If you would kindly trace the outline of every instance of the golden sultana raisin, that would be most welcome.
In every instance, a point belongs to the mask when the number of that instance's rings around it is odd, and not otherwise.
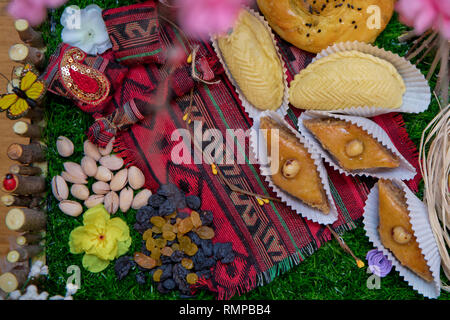
[[[150,257],[156,260],[159,260],[161,255],[161,251],[160,251],[161,249],[157,247],[156,247],[152,249]]]
[[[154,226],[152,228],[152,232],[156,234],[160,234],[162,232],[160,227]]]
[[[203,239],[209,240],[213,238],[214,238],[215,234],[214,230],[212,228],[205,226],[201,226],[201,227],[195,230],[195,231],[200,238]]]
[[[189,216],[188,218],[183,219],[179,224],[178,227],[178,232],[181,233],[185,234],[192,230],[193,226],[192,221]]]
[[[184,251],[187,255],[192,256],[193,256],[197,253],[198,249],[197,245],[196,245],[193,243],[191,243]]]
[[[192,211],[190,217],[194,228],[198,228],[202,226],[202,221],[201,221],[199,213],[195,211]]]
[[[166,224],[166,223],[165,219],[159,216],[155,216],[151,218],[150,221],[153,225],[158,227],[161,228]]]
[[[180,236],[180,234],[178,234],[178,241],[180,245],[180,246],[184,246],[184,247],[188,246],[192,242],[190,238],[186,236]]]
[[[137,251],[134,255],[134,260],[137,264],[143,268],[150,269],[154,268],[156,265],[156,260],[142,253],[138,252]]]
[[[177,213],[176,210],[175,212],[167,216],[166,217],[167,220],[169,220],[176,217]]]
[[[173,227],[170,223],[166,223],[161,229],[163,233],[166,232],[174,232],[174,225]]]
[[[147,239],[152,237],[152,231],[151,229],[147,229],[143,234],[143,240],[147,240]]]
[[[195,284],[198,280],[198,277],[196,273],[189,273],[186,277],[187,283],[193,285],[191,284]]]
[[[177,243],[173,243],[171,247],[173,251],[177,251],[180,250],[180,245]]]
[[[170,257],[173,253],[173,249],[170,247],[166,247],[168,246],[164,247],[165,248],[161,249],[161,254],[165,256],[169,256]]]
[[[193,268],[194,265],[192,260],[187,258],[183,258],[181,262],[181,264],[184,268],[189,270]]]
[[[146,249],[150,251],[155,247],[155,240],[152,238],[148,238],[146,241]]]
[[[165,247],[167,243],[167,240],[162,238],[159,238],[155,240],[155,243],[156,247],[161,248]]]
[[[167,240],[170,241],[171,241],[175,240],[176,236],[176,234],[172,232],[168,231],[164,231],[162,234],[162,237]]]
[[[156,270],[153,274],[153,281],[158,282],[160,282],[161,277],[163,273],[163,270],[161,269]]]

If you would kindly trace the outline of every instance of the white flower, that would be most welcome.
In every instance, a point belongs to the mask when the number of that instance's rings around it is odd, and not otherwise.
[[[62,41],[72,46],[77,47],[88,54],[93,55],[97,55],[103,53],[112,47],[102,15],[102,9],[96,5],[90,5],[85,8],[80,10],[77,6],[70,6],[65,9],[61,17],[61,23],[64,28],[61,33]]]

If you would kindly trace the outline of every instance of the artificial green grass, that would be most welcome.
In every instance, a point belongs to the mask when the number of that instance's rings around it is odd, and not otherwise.
[[[394,269],[387,277],[381,279],[380,289],[368,289],[367,280],[371,275],[366,273],[367,267],[358,270],[353,259],[340,248],[336,241],[332,240],[324,245],[315,253],[300,264],[289,271],[277,277],[269,284],[256,288],[250,292],[233,298],[242,300],[265,299],[273,300],[287,299],[371,299],[378,300],[424,299],[421,295],[415,292],[399,275]],[[46,252],[49,268],[49,277],[45,285],[50,294],[63,294],[68,277],[67,268],[72,265],[80,265],[81,275],[81,287],[74,299],[120,299],[124,300],[147,299],[178,299],[177,294],[161,295],[152,287],[150,279],[144,287],[137,284],[134,277],[136,270],[121,282],[116,280],[112,263],[104,272],[93,274],[83,269],[81,262],[82,255],[73,255],[69,253],[68,240],[69,233],[77,226],[81,225],[82,217],[75,219],[65,215],[58,209],[56,200],[50,195],[48,207],[48,219]],[[67,101],[49,94],[46,113],[47,125],[45,132],[45,141],[48,147],[49,178],[63,170],[63,162],[68,161],[80,162],[82,155],[82,143],[86,139],[85,132],[92,122],[91,118]],[[423,130],[437,113],[438,103],[434,99],[428,111],[418,115],[405,115],[406,128],[412,140],[418,145]],[[395,17],[377,41],[378,45],[401,55],[405,54],[410,46],[398,43],[397,38],[406,28]],[[364,260],[366,253],[373,248],[367,238],[360,222],[355,230],[344,234],[343,238],[357,256]],[[67,160],[58,156],[55,144],[58,135],[65,135],[75,143],[75,154]],[[42,27],[47,45],[49,55],[60,42],[60,33],[62,28],[58,23],[54,33],[50,33],[50,26],[48,22]],[[129,252],[135,252],[141,248],[141,236],[131,228],[134,223],[134,210],[126,214],[120,213],[116,214],[129,224],[133,242]],[[93,1],[104,9],[118,6],[116,0]],[[84,7],[93,2],[86,0],[72,1],[68,3]],[[197,299],[214,299],[212,294],[203,291],[198,294]],[[424,71],[428,70],[430,62],[428,58],[418,66]],[[450,293],[442,292],[439,299],[450,299]],[[120,6],[135,2],[131,0],[120,1]],[[55,14],[57,22],[63,9],[59,9]],[[435,76],[430,83],[434,86]]]

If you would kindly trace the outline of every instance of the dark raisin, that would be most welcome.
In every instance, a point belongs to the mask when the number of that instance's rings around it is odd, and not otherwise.
[[[200,213],[200,218],[202,222],[202,225],[207,226],[211,226],[213,221],[213,213],[210,211],[204,211]]]
[[[211,240],[201,240],[201,244],[200,242],[201,247],[204,252],[205,256],[209,256],[208,257],[213,255],[213,244]]]
[[[165,289],[169,290],[173,290],[176,286],[176,284],[174,280],[172,279],[166,279],[162,284]]]
[[[179,190],[174,184],[170,183],[167,184],[159,186],[161,187],[157,190],[157,194],[166,197],[171,197],[175,195]]]
[[[164,216],[170,215],[171,214],[176,210],[176,206],[175,205],[172,201],[168,200],[166,200],[159,208],[159,215]]]
[[[159,208],[166,200],[166,198],[158,194],[154,194],[149,198],[148,203],[148,205],[154,208]]]
[[[142,285],[146,284],[146,275],[144,273],[140,272],[141,273],[136,274],[136,280],[138,284]]]
[[[174,196],[169,197],[169,199],[173,201],[177,209],[181,209],[186,208],[186,202],[185,195],[182,191],[178,191]]]
[[[192,232],[188,232],[186,235],[190,238],[192,242],[198,246],[202,245],[201,244],[202,239],[200,239],[200,237],[195,233],[191,231]]]
[[[133,226],[136,231],[142,234],[148,229],[151,228],[151,224],[150,223],[146,224],[135,223],[134,226]]]
[[[162,294],[166,294],[170,292],[171,291],[164,287],[164,286],[162,282],[159,282],[157,286],[158,293],[159,291]]]
[[[116,275],[119,281],[121,280],[128,275],[131,269],[134,265],[135,264],[132,257],[128,256],[122,256],[116,260],[114,268]]]
[[[163,281],[169,278],[172,278],[173,267],[172,264],[163,264],[161,267],[161,268],[163,271],[163,272],[161,276],[161,281]]]
[[[196,272],[199,278],[203,278],[207,280],[210,279],[211,275],[211,270],[204,270]]]
[[[162,254],[160,258],[162,263],[164,264],[168,264],[172,263],[172,261],[171,257],[165,256],[163,255]]]
[[[173,251],[175,252],[170,256],[171,261],[175,263],[177,263],[181,262],[181,261],[184,257],[184,253],[182,251],[178,250],[177,251]]]
[[[190,216],[190,212],[186,210],[180,210],[179,212],[178,210],[178,214],[177,217],[181,219],[184,219]]]
[[[197,210],[200,209],[201,205],[201,200],[199,197],[194,195],[191,195],[186,197],[186,203],[187,207],[193,210]]]

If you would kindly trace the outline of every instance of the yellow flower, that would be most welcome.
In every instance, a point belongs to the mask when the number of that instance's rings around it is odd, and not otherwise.
[[[83,225],[74,229],[70,234],[69,241],[70,253],[77,254],[85,253],[82,262],[84,267],[91,272],[99,272],[103,270],[108,266],[110,261],[126,253],[131,243],[131,239],[128,226],[123,220],[118,217],[111,219],[109,214],[101,204],[86,211],[83,217]]]

